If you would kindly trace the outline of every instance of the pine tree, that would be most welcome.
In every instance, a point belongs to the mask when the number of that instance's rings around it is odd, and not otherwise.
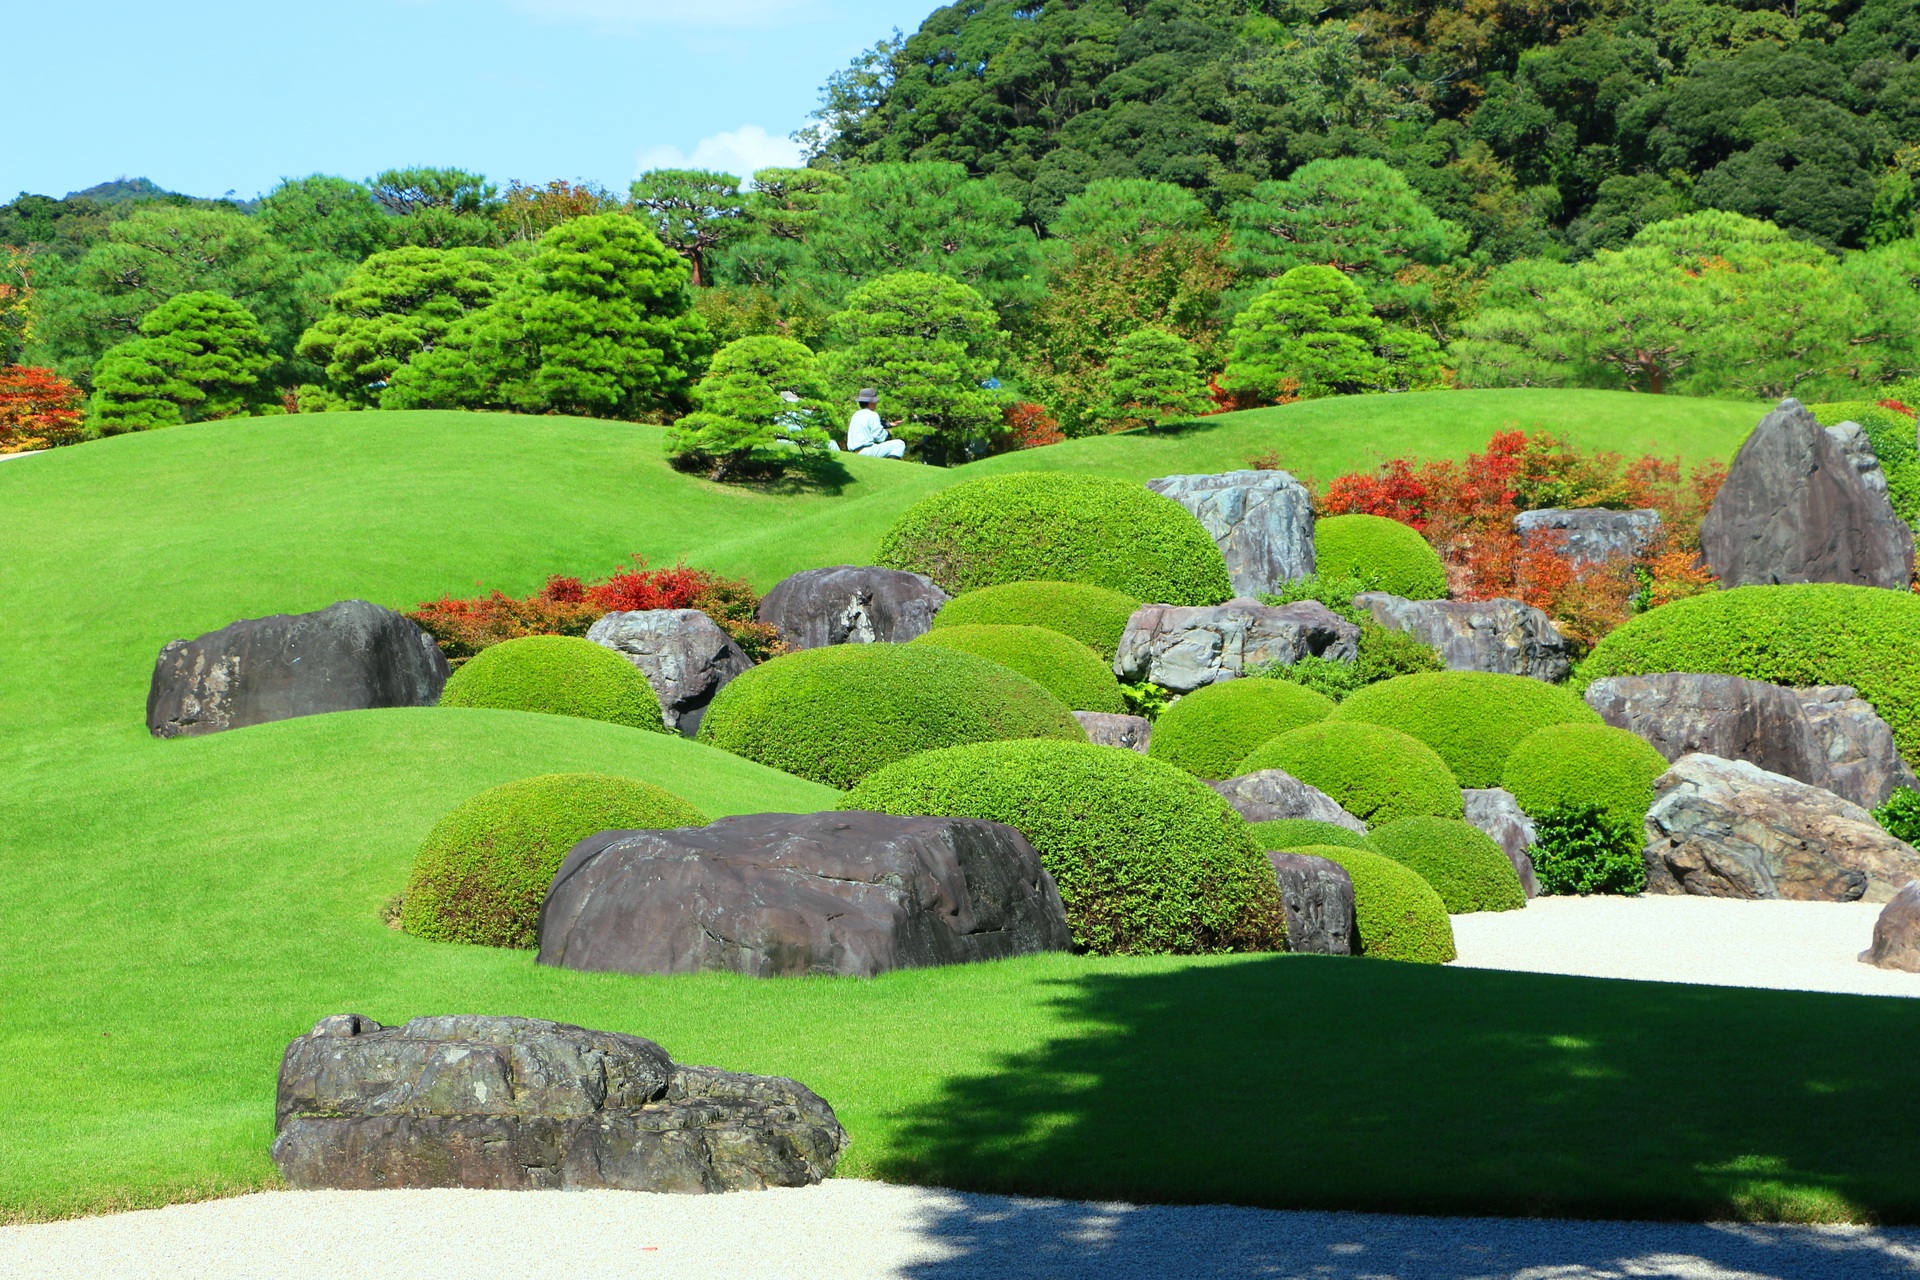
[[[1144,424],[1150,429],[1203,414],[1212,407],[1193,347],[1186,340],[1164,329],[1147,326],[1120,340],[1108,369],[1108,396],[1101,416],[1109,431]]]

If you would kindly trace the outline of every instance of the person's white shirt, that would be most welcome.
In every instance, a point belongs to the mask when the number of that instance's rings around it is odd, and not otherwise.
[[[850,451],[858,452],[887,440],[889,434],[879,415],[872,408],[861,406],[849,419],[847,434],[847,446]]]

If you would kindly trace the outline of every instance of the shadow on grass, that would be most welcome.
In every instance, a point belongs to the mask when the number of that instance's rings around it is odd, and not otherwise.
[[[778,449],[774,450],[756,450],[752,456],[732,467],[722,484],[771,496],[784,497],[806,495],[839,496],[854,478],[835,453]],[[704,477],[707,468],[699,462],[669,459],[669,466],[684,473]]]

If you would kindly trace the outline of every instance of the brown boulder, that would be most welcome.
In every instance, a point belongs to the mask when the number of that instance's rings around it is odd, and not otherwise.
[[[1871,946],[1859,956],[1859,960],[1879,967],[1920,973],[1920,881],[1911,881],[1887,905],[1876,920]]]

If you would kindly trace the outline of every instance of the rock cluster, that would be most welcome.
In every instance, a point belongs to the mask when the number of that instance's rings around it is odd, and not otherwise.
[[[1351,955],[1354,930],[1354,890],[1349,872],[1329,859],[1291,852],[1271,851],[1267,854],[1280,885],[1288,932],[1288,949],[1295,952],[1336,955]]]
[[[1351,662],[1357,654],[1359,628],[1316,601],[1300,601],[1277,607],[1238,597],[1218,606],[1187,607],[1154,604],[1143,606],[1130,617],[1121,638],[1113,668],[1124,681],[1150,681],[1176,693],[1186,693],[1273,664],[1289,665],[1308,655]]]
[[[756,620],[773,625],[788,648],[805,649],[845,643],[905,643],[929,631],[934,616],[951,597],[925,575],[876,567],[837,566],[799,572],[780,581],[764,595],[756,611]]]
[[[1268,769],[1206,784],[1224,798],[1247,822],[1261,822],[1285,819],[1310,819],[1334,824],[1364,835],[1368,831],[1365,822],[1347,811],[1325,793],[1279,769]]]
[[[1570,643],[1544,611],[1517,600],[1502,598],[1480,601],[1445,600],[1415,601],[1385,592],[1366,592],[1354,596],[1354,606],[1367,610],[1378,624],[1404,632],[1435,649],[1448,669],[1526,676],[1555,683],[1565,680],[1572,666]]]
[[[702,611],[691,609],[610,612],[596,621],[585,638],[621,654],[646,676],[660,703],[665,726],[690,738],[696,735],[705,710],[719,689],[754,665],[739,646]]]
[[[1167,476],[1147,481],[1147,488],[1182,504],[1197,518],[1223,553],[1234,593],[1251,598],[1276,590],[1284,583],[1313,575],[1315,567],[1311,494],[1286,471],[1244,470],[1217,474]]]

